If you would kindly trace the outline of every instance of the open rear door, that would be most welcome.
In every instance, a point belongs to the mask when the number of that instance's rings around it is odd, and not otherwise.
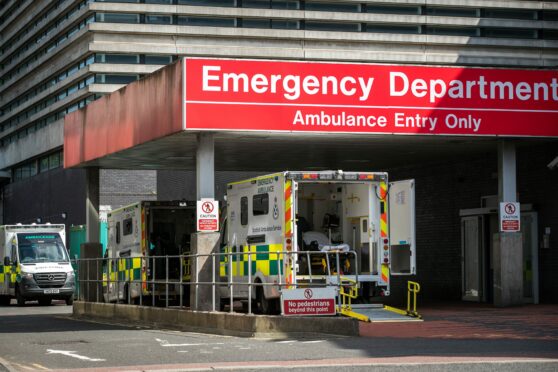
[[[389,183],[389,204],[388,208],[389,218],[389,231],[391,246],[391,275],[412,275],[416,274],[416,255],[415,232],[415,199],[414,180],[404,180],[395,182]]]

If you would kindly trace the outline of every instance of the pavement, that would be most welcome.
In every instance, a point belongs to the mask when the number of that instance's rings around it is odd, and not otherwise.
[[[558,305],[531,305],[502,309],[476,304],[438,304],[420,309],[425,322],[385,323],[360,323],[361,337],[305,337],[278,339],[262,339],[220,336],[120,324],[107,321],[99,322],[76,320],[68,313],[72,309],[60,302],[52,306],[0,307],[0,333],[5,341],[0,343],[0,363],[9,371],[49,370],[66,371],[192,371],[236,370],[241,371],[282,370],[311,372],[348,371],[369,371],[373,366],[375,371],[558,371]]]

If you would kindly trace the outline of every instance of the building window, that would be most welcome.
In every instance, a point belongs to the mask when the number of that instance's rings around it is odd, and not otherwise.
[[[179,16],[177,19],[179,25],[199,26],[222,27],[235,27],[235,18],[206,17],[195,17]]]
[[[353,3],[333,2],[305,1],[305,10],[316,11],[344,12],[361,12],[361,5]]]
[[[95,59],[96,63],[101,63],[122,64],[136,64],[140,63],[140,56],[133,54],[96,54]]]
[[[162,15],[150,14],[145,16],[145,23],[150,24],[172,24],[172,16],[168,15]]]
[[[111,74],[96,74],[95,77],[95,83],[114,84],[128,84],[139,79],[139,75]]]
[[[479,36],[480,32],[478,28],[458,27],[426,26],[425,29],[426,34],[435,35],[458,36],[465,36],[472,37]]]
[[[514,19],[533,20],[537,19],[537,10],[521,9],[483,9],[483,17],[492,18]]]
[[[484,28],[483,31],[483,36],[487,37],[502,38],[508,38],[529,39],[536,39],[538,36],[537,30],[529,29],[502,28]]]
[[[420,34],[421,30],[421,26],[416,26],[412,25],[410,26],[404,25],[382,24],[366,24],[366,32],[377,33],[386,33],[409,34]]]
[[[126,23],[135,24],[140,23],[140,18],[139,14],[115,13],[96,13],[96,22],[117,23]]]
[[[479,9],[471,8],[446,7],[437,7],[427,6],[425,9],[425,14],[432,16],[440,16],[461,17],[479,17]]]
[[[274,19],[276,20],[271,20],[271,28],[274,29],[300,29],[300,21],[281,19]]]
[[[356,32],[360,31],[360,23],[350,23],[330,22],[326,22],[306,21],[305,24],[305,30],[326,31],[331,31],[352,32]]]
[[[235,0],[179,0],[176,2],[180,5],[187,5],[206,6],[227,7],[234,7],[235,5]]]
[[[377,5],[367,4],[366,7],[366,13],[389,14],[412,15],[421,15],[421,8],[418,6],[411,6],[389,5]]]
[[[171,63],[172,61],[172,56],[168,55],[145,55],[144,60],[145,64],[165,65]]]

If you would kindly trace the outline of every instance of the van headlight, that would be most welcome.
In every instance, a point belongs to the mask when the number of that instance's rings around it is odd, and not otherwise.
[[[24,271],[20,272],[20,277],[23,279],[33,279],[33,273],[23,272]]]
[[[66,281],[69,282],[74,282],[75,278],[75,275],[73,271],[72,272],[68,272],[67,275]]]

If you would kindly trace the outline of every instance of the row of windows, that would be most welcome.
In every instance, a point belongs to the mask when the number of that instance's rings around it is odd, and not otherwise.
[[[41,111],[64,99],[68,96],[94,83],[109,84],[128,84],[139,79],[141,75],[135,74],[97,74],[95,75],[91,75],[77,82],[69,87],[63,89],[48,97],[47,97],[23,112],[7,121],[1,124],[1,130],[3,131],[22,123],[36,113]],[[72,112],[84,106],[72,105],[69,112]]]
[[[32,55],[23,62],[18,63],[13,69],[5,74],[0,82],[0,86],[6,83],[5,82],[10,80],[17,75],[28,68],[30,64],[32,64],[44,55],[49,53],[68,41],[68,39],[90,23],[94,21],[94,16],[90,15],[82,20],[76,25],[60,36],[54,41],[50,43],[45,47],[32,54]],[[6,62],[9,63],[15,58],[15,53],[11,60]]]
[[[35,132],[40,129],[43,128],[52,123],[63,118],[67,114],[75,111],[80,108],[82,108],[102,96],[96,93],[95,95],[91,95],[57,112],[33,122],[28,126],[0,139],[0,148],[9,144],[14,143],[19,139],[23,138],[30,134]]]
[[[38,159],[35,159],[24,164],[16,167],[12,169],[12,180],[16,181],[28,178],[47,171],[61,167],[63,164],[63,151],[59,151],[42,157]]]
[[[93,75],[83,79],[82,79],[74,84],[57,92],[56,93],[45,98],[19,114],[2,123],[1,128],[2,131],[10,128],[24,122],[33,115],[43,110],[64,99],[68,96],[93,83],[95,79]]]
[[[90,56],[60,73],[56,76],[26,92],[15,99],[0,109],[0,116],[5,115],[52,86],[64,80],[93,63],[134,64],[148,64],[165,65],[170,63],[177,58],[176,56],[164,55],[139,55],[117,54],[96,54]],[[125,84],[131,81],[137,80],[138,75],[134,75],[132,80],[126,75],[109,75],[108,81],[100,81],[103,79],[97,79],[97,83]],[[10,126],[10,123],[5,123],[0,128],[1,132]],[[61,93],[57,92],[52,96],[55,97]],[[118,82],[124,80],[127,82]],[[19,124],[18,120],[15,124]],[[85,86],[90,84],[88,82]]]
[[[49,36],[54,34],[56,30],[60,28],[81,9],[93,0],[84,0],[59,17],[40,33],[34,37],[34,40],[28,40],[25,44],[20,47],[7,59],[3,63],[2,69],[3,69],[10,64],[26,51],[34,47],[44,42]],[[2,54],[29,32],[40,25],[43,20],[49,16],[49,13],[55,10],[57,6],[49,12],[45,12],[42,17],[35,21],[31,27],[27,27],[21,32],[13,38],[5,43],[2,49]],[[66,37],[70,37],[83,27],[75,26],[66,33]]]
[[[5,42],[1,50],[2,55],[15,44],[28,34],[36,29],[36,28],[44,26],[42,23],[55,11],[59,8],[61,4],[67,0],[58,0],[50,3],[50,6],[43,10],[39,17],[35,18],[33,22],[26,24],[27,27],[22,28],[12,37]],[[57,19],[48,29],[47,33],[51,31],[51,28],[57,28],[60,22]]]
[[[26,1],[31,1],[29,0],[17,0],[11,2],[12,6],[0,17],[0,25],[4,24],[4,22],[12,16],[25,2]],[[4,8],[7,4],[11,4],[10,3],[9,1],[3,1],[1,2],[2,6],[1,5],[0,9]]]
[[[484,8],[459,7],[404,5],[353,3],[338,1],[318,1],[310,0],[304,1],[286,0],[96,0],[100,2],[135,3],[187,5],[222,7],[235,7],[269,9],[286,9],[320,11],[395,14],[419,15],[494,18],[509,19],[538,20],[537,19],[554,21],[558,19],[558,11],[549,10],[519,9]]]
[[[558,39],[558,30],[544,30],[511,28],[439,26],[411,25],[349,22],[311,21],[276,19],[233,18],[221,17],[178,16],[152,14],[146,15],[123,13],[97,13],[96,18],[97,22],[127,23],[175,24],[182,25],[219,27],[271,28],[280,29],[301,29],[317,31],[360,32],[385,33],[420,34],[456,36],[466,36],[504,38],[535,39],[539,38],[554,40]]]
[[[90,65],[95,61],[95,57],[92,55],[64,70],[57,75],[19,96],[0,109],[0,117],[10,112],[47,89],[63,81],[77,73],[80,70]]]

